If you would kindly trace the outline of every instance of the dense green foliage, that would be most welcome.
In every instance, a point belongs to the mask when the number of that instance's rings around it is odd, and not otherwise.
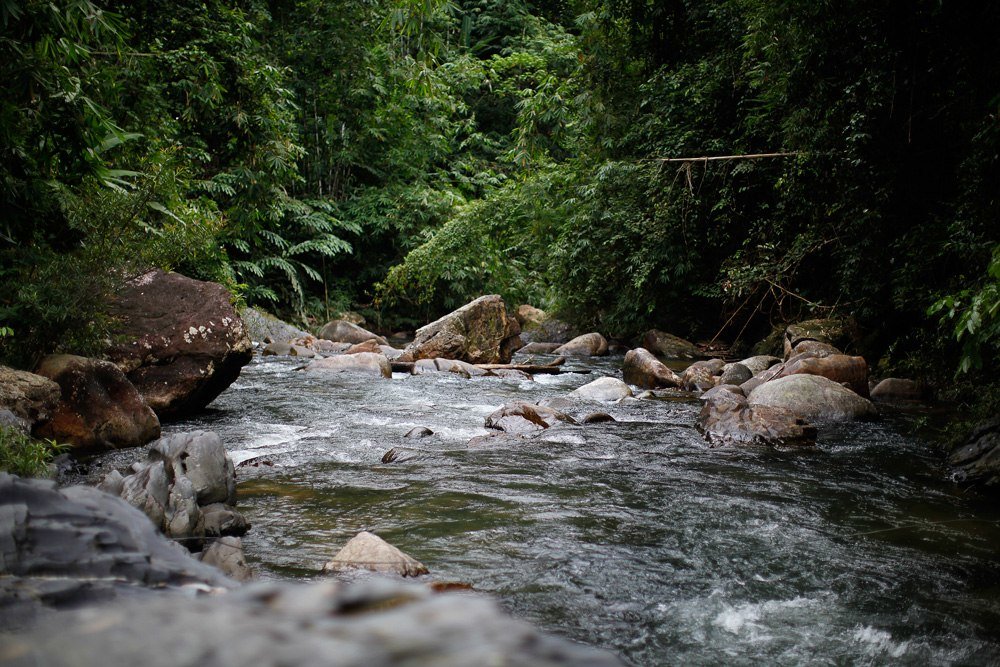
[[[555,310],[578,324],[625,337],[654,325],[683,334],[752,340],[778,321],[824,314],[854,315],[870,333],[865,349],[898,364],[933,353],[984,374],[996,366],[1000,169],[1000,8],[930,1],[810,2],[643,0],[277,0],[203,1],[0,0],[0,141],[0,275],[6,288],[0,296],[0,355],[22,365],[53,349],[98,349],[109,328],[103,306],[124,280],[154,265],[228,283],[242,298],[307,323],[353,307],[385,327],[417,324],[486,291]]]
[[[24,477],[36,477],[45,476],[48,472],[48,466],[63,447],[50,440],[43,440],[35,439],[21,431],[16,429],[0,426],[0,471]]]

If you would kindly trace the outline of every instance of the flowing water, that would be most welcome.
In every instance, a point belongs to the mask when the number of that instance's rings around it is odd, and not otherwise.
[[[601,375],[620,375],[621,358],[570,363],[593,374],[539,375],[532,381],[493,378],[465,379],[449,374],[395,377],[387,380],[341,374],[324,376],[295,371],[299,360],[258,357],[203,416],[166,427],[166,432],[208,428],[219,433],[230,451],[263,456],[259,465],[239,468],[239,504],[254,526],[244,539],[248,559],[265,578],[310,578],[357,531],[368,528],[427,565],[437,581],[464,582],[493,595],[511,613],[558,635],[612,650],[630,664],[990,664],[1000,659],[1000,513],[942,480],[940,455],[892,416],[875,423],[826,426],[813,449],[709,448],[693,426],[700,405],[691,400],[647,400],[580,407],[610,412],[617,423],[554,427],[535,440],[466,447],[469,438],[487,433],[483,418],[504,402],[559,396]],[[402,437],[414,426],[429,427],[435,435],[418,440]],[[382,455],[395,446],[405,459],[384,465]]]

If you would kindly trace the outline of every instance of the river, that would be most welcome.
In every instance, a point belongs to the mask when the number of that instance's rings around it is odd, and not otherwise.
[[[616,423],[554,427],[535,440],[466,447],[469,438],[487,433],[483,418],[504,402],[559,396],[601,375],[620,376],[621,356],[569,363],[592,374],[539,375],[532,381],[436,374],[375,379],[348,374],[320,375],[297,371],[300,359],[257,357],[201,417],[166,426],[165,433],[197,429],[216,430],[231,451],[262,456],[263,464],[239,468],[239,505],[254,527],[243,539],[248,559],[263,578],[310,579],[358,530],[369,529],[427,565],[436,581],[463,582],[496,598],[511,613],[557,635],[614,651],[630,664],[988,664],[1000,659],[1000,511],[942,480],[942,457],[929,443],[914,436],[908,420],[891,416],[874,423],[823,426],[816,448],[783,450],[768,447],[711,449],[694,428],[697,400],[628,400],[620,404],[588,406],[614,415]],[[403,434],[418,425],[433,430],[431,438],[406,439]],[[108,456],[105,466],[136,459],[135,451]],[[384,465],[382,455],[395,446],[406,459]]]

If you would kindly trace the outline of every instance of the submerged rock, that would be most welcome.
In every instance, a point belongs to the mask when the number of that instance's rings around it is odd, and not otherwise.
[[[253,348],[242,321],[232,305],[230,292],[219,284],[194,280],[178,274],[154,270],[132,281],[120,292],[112,306],[112,312],[121,324],[116,334],[127,342],[113,346],[108,352],[109,359],[122,369],[160,419],[176,417],[201,410],[237,379],[243,366],[250,362]]]
[[[415,340],[404,349],[414,360],[442,358],[459,360],[474,364],[509,363],[514,351],[522,346],[519,336],[520,328],[516,319],[508,314],[505,303],[499,295],[487,295],[478,298],[447,315],[417,330]]]
[[[318,373],[356,373],[376,375],[390,380],[392,376],[391,365],[386,357],[380,353],[361,352],[356,354],[334,356],[312,361],[305,369],[307,372]]]
[[[773,379],[755,388],[749,395],[748,399],[751,406],[766,406],[787,409],[797,416],[806,420],[835,421],[850,421],[875,417],[877,412],[871,402],[843,386],[825,377],[817,375],[798,374]]]
[[[501,430],[508,433],[519,434],[528,433],[546,429],[560,422],[572,424],[576,424],[575,420],[569,415],[554,408],[536,405],[522,401],[516,401],[503,406],[488,416],[485,421],[485,427]]]
[[[577,337],[562,345],[554,350],[554,354],[566,356],[605,356],[608,352],[608,344],[606,340],[600,333],[592,332]]]
[[[414,427],[402,437],[409,438],[422,438],[431,436],[435,433],[432,430],[426,427]]]
[[[44,358],[37,369],[37,373],[56,382],[61,390],[61,399],[52,413],[51,420],[35,430],[37,435],[71,445],[78,449],[99,450],[141,446],[160,436],[160,423],[155,413],[119,368],[110,362],[71,355],[51,355]]]
[[[326,573],[341,572],[346,570],[365,569],[376,572],[396,574],[403,577],[410,577],[428,574],[428,569],[421,563],[368,531],[362,531],[348,542],[329,562],[325,564],[322,571]]]
[[[625,382],[611,377],[603,377],[584,385],[569,393],[567,397],[572,398],[606,402],[613,402],[633,395],[631,390]]]

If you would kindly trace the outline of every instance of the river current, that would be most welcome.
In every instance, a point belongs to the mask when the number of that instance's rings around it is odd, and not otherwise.
[[[621,356],[567,364],[591,374],[537,375],[533,381],[493,378],[466,379],[450,374],[396,375],[390,380],[347,374],[320,375],[298,371],[301,359],[257,357],[201,417],[165,426],[165,433],[199,429],[215,430],[238,459],[256,455],[258,464],[238,468],[239,507],[254,525],[243,541],[249,562],[263,578],[310,579],[358,530],[369,529],[428,566],[435,581],[465,583],[496,598],[507,611],[554,634],[611,650],[633,665],[686,664],[995,664],[1000,658],[1000,511],[943,480],[941,454],[896,415],[870,423],[823,426],[815,449],[710,448],[694,428],[697,400],[632,400],[580,408],[610,412],[616,423],[554,427],[533,440],[466,447],[470,438],[488,433],[483,418],[505,402],[560,396],[602,375],[621,377]],[[107,457],[104,466],[136,460],[135,450]],[[423,440],[402,437],[420,425],[435,432]],[[383,453],[395,446],[402,460],[382,464]]]

